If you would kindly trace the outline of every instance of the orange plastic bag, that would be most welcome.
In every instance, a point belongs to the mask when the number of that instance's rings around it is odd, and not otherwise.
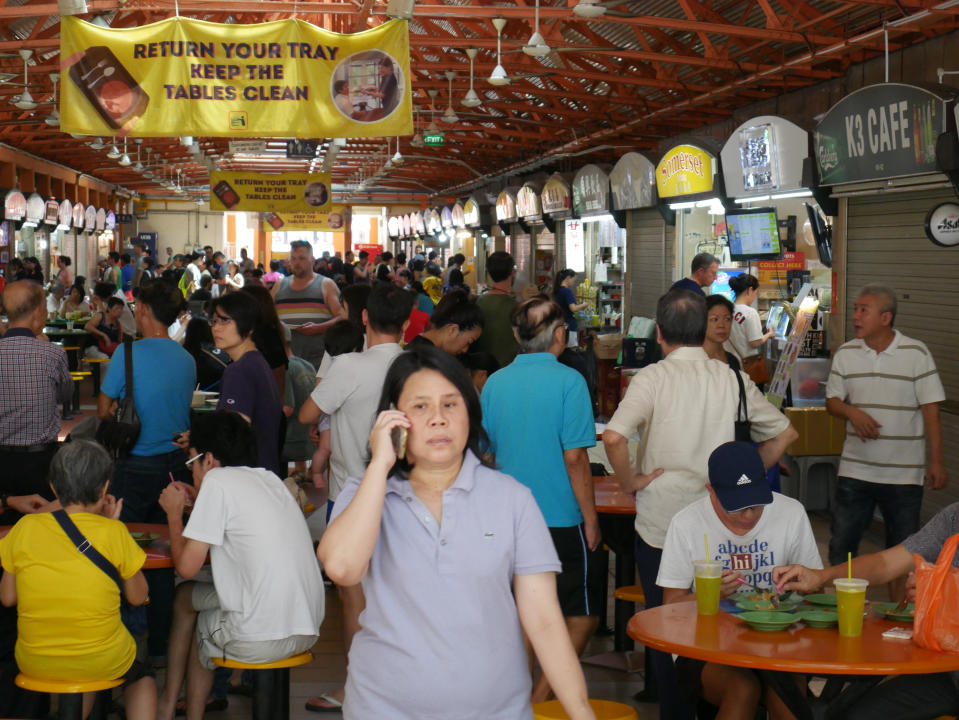
[[[935,564],[927,562],[918,554],[914,555],[917,581],[913,640],[919,646],[946,652],[959,652],[959,568],[953,567],[953,561],[959,542],[959,533],[949,538],[944,544]]]

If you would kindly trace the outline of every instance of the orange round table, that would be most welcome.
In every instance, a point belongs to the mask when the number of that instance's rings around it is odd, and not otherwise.
[[[170,568],[174,567],[169,542],[169,529],[167,524],[133,523],[126,523],[127,529],[131,532],[140,532],[157,534],[161,537],[144,548],[147,557],[142,569],[149,570]],[[2,526],[0,530],[0,538],[4,537],[13,526]]]
[[[597,512],[607,514],[619,514],[636,515],[635,496],[622,492],[615,476],[593,476],[594,488],[594,498]]]
[[[887,629],[904,625],[879,618],[871,612],[864,618],[863,635],[857,638],[841,638],[835,628],[822,629],[799,627],[778,632],[765,632],[753,630],[734,615],[722,612],[715,616],[698,616],[695,601],[669,604],[638,613],[627,623],[630,636],[655,649],[701,660],[736,666],[787,672],[846,675],[881,675],[914,674],[959,670],[959,654],[942,653],[919,647],[910,640],[882,638],[882,633]]]
[[[875,676],[865,682],[866,689],[888,675],[935,673],[959,670],[959,654],[942,653],[919,647],[910,640],[882,638],[882,633],[890,628],[904,625],[878,618],[871,612],[865,617],[862,637],[841,638],[835,628],[819,629],[801,626],[777,632],[755,631],[734,615],[722,612],[715,616],[698,616],[695,601],[669,604],[637,613],[628,623],[628,632],[631,637],[654,649],[708,662],[755,669],[773,686],[797,717],[820,717],[825,710],[825,702],[811,696],[800,696],[792,679],[782,673],[849,676]]]

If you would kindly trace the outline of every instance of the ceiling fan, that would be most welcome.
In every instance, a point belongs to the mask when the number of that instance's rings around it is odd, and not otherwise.
[[[479,106],[482,102],[474,88],[474,61],[478,52],[478,48],[468,48],[465,50],[470,62],[470,86],[462,102],[463,105],[470,108]]]
[[[445,73],[447,79],[449,83],[448,96],[448,105],[441,118],[444,122],[451,123],[457,123],[459,120],[452,106],[452,82],[456,74],[455,71],[447,70]]]
[[[624,11],[610,9],[616,6],[624,4],[623,0],[580,0],[573,8],[573,13],[579,17],[588,18],[596,18],[606,15],[618,17],[633,17],[635,13]]]
[[[507,85],[510,81],[509,77],[501,63],[501,46],[502,30],[506,23],[506,18],[492,18],[492,23],[497,31],[497,63],[488,79],[489,83],[495,86]]]
[[[534,57],[541,57],[552,51],[539,31],[538,21],[539,17],[539,0],[536,0],[535,4],[534,19],[534,31],[525,45],[522,49],[525,54]]]
[[[57,85],[60,77],[58,73],[52,73],[50,76],[53,84],[52,99],[55,108],[47,115],[44,118],[45,123],[53,127],[59,127],[60,119],[58,108],[56,105],[58,96],[57,95]]]
[[[14,103],[16,107],[22,110],[34,110],[39,105],[34,100],[29,90],[28,67],[28,62],[34,51],[30,49],[19,49],[18,53],[22,59],[24,64],[24,89],[22,93]]]

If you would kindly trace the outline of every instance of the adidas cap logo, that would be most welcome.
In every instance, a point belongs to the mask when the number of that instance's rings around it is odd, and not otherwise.
[[[738,480],[736,484],[738,486],[751,484],[752,482],[744,473]]]

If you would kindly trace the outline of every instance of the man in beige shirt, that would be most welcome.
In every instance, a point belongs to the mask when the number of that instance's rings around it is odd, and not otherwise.
[[[662,604],[662,589],[655,584],[667,527],[674,514],[706,493],[708,459],[715,447],[735,439],[735,424],[739,400],[739,386],[735,373],[726,363],[710,359],[702,348],[707,322],[705,299],[687,290],[675,289],[662,296],[657,305],[657,338],[665,355],[664,359],[637,372],[603,436],[606,451],[623,491],[636,496],[636,561],[648,608]],[[759,451],[766,469],[777,463],[787,446],[799,436],[784,415],[769,403],[748,376],[742,373],[752,440],[759,443]],[[683,708],[672,705],[679,700],[673,684],[671,656],[656,652],[654,661],[663,717],[684,717]],[[630,460],[626,439],[636,431],[641,438],[634,465]]]

